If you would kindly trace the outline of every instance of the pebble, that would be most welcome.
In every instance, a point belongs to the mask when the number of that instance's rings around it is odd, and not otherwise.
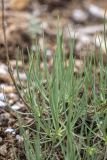
[[[19,75],[18,74],[17,76],[17,71],[14,72],[14,77],[17,78],[18,78],[18,75],[21,81],[22,80],[26,80],[27,78],[26,74],[24,73],[20,73],[22,72],[18,73]]]
[[[7,128],[5,131],[5,133],[10,133],[15,134],[15,130],[11,128]]]
[[[91,15],[97,18],[98,18],[105,19],[103,18],[107,19],[107,15],[105,13],[105,9],[101,8],[100,7],[93,4],[89,4],[91,5],[88,5],[88,8],[86,4],[86,8]]]
[[[18,104],[15,104],[11,106],[12,109],[16,111],[17,110],[18,110],[22,107]]]
[[[0,93],[0,101],[5,101],[6,97],[4,93]]]
[[[0,66],[0,74],[2,74],[7,75],[8,73],[8,67],[4,64],[1,63]]]
[[[20,141],[18,142],[23,142],[23,137],[19,136],[21,135],[16,135],[16,140]]]
[[[17,94],[13,93],[9,93],[8,96],[8,97],[12,99],[17,100],[18,98]]]
[[[16,68],[16,60],[10,60],[10,65],[14,68]],[[20,69],[21,67],[22,69],[23,65],[22,61],[18,60],[17,64]]]
[[[50,60],[52,57],[52,50],[51,49],[47,49],[46,52],[47,60]]]
[[[83,68],[83,64],[84,65],[83,61],[78,59],[78,61],[76,58],[75,62],[75,66],[78,70],[79,69]]]
[[[43,29],[47,29],[48,27],[48,23],[44,22],[41,22],[43,23],[39,26]]]
[[[72,19],[73,17],[74,21],[78,22],[82,23],[80,22],[85,22],[88,18],[88,14],[84,11],[80,9],[75,9],[72,14]]]
[[[2,84],[1,86],[0,84],[0,89],[4,91],[2,92],[9,94],[7,93],[11,93],[15,92],[15,87],[14,86],[6,85]]]
[[[7,154],[7,149],[6,144],[2,144],[4,145],[0,146],[0,153],[3,157],[4,156]]]
[[[4,102],[0,100],[0,108],[3,108],[7,106],[8,105]]]

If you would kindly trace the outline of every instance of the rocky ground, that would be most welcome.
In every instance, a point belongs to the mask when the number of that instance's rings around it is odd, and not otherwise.
[[[13,0],[4,0],[5,8],[5,21],[6,33],[9,51],[10,62],[13,69],[13,75],[17,81],[16,64],[16,58],[20,48],[23,52],[27,68],[27,64],[28,59],[27,52],[27,48],[31,48],[31,51],[35,51],[35,40],[39,40],[38,41],[41,51],[41,60],[43,55],[43,32],[45,37],[46,45],[47,60],[49,67],[52,67],[52,57],[54,53],[56,45],[55,46],[58,17],[59,14],[60,20],[60,25],[63,29],[64,47],[63,48],[67,58],[69,57],[69,47],[68,43],[69,39],[73,39],[75,35],[76,42],[74,50],[75,64],[75,72],[79,73],[78,72],[82,69],[84,57],[89,56],[91,50],[93,50],[97,57],[99,48],[101,49],[103,56],[104,63],[106,64],[107,60],[103,32],[104,34],[104,17],[107,21],[107,15],[104,13],[107,8],[107,4],[106,0],[81,0],[81,4],[79,0],[68,0],[64,1],[58,0],[42,0],[38,1],[32,0],[25,1]],[[8,68],[6,58],[6,52],[5,48],[3,32],[2,27],[2,18],[1,3],[0,5],[0,61],[0,160],[15,160],[13,149],[13,144],[16,150],[22,159],[24,159],[23,150],[21,146],[23,140],[19,133],[16,112],[20,112],[22,116],[26,111],[26,115],[24,118],[28,124],[33,120],[27,116],[27,109],[20,99],[13,84],[8,72]],[[22,82],[26,82],[26,76],[22,69],[23,64],[20,59],[18,64],[20,72],[19,75]],[[42,60],[41,62],[41,70],[43,66]],[[107,29],[105,24],[105,33]],[[88,53],[86,52],[88,48]]]

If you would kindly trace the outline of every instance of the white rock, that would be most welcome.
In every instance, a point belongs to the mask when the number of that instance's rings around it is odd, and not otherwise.
[[[43,23],[39,26],[43,29],[47,29],[48,27],[48,23],[44,22],[41,22]]]
[[[23,137],[19,136],[21,135],[16,135],[16,140],[19,140],[17,141],[22,142],[23,141]]]
[[[72,18],[76,21],[79,22],[83,22],[87,20],[88,18],[88,17],[87,13],[79,9],[75,9],[72,14]]]
[[[46,52],[47,59],[49,59],[49,61],[52,57],[52,50],[51,49],[47,49]]]
[[[7,128],[5,131],[5,133],[10,133],[15,134],[15,130],[11,128]]]
[[[17,94],[13,93],[9,93],[8,96],[9,98],[16,99],[18,98]]]
[[[8,74],[8,67],[4,64],[1,63],[0,66],[0,74],[4,74],[4,75]]]
[[[0,108],[3,108],[7,106],[8,105],[4,102],[0,100]]]
[[[19,110],[21,107],[20,108],[19,104],[15,104],[10,107],[14,110]]]
[[[0,101],[5,101],[5,97],[6,98],[4,94],[5,93],[0,93]]]
[[[105,11],[102,7],[101,9],[100,7],[93,4],[91,4],[87,6],[86,4],[86,7],[87,9],[91,15],[95,17],[105,19],[103,18],[107,19],[107,13],[105,16]]]
[[[19,72],[18,74],[20,75],[18,75],[17,74],[17,71],[14,72],[14,77],[17,78],[18,78],[18,76],[19,76],[20,80],[26,80],[27,78],[26,74],[24,73]]]

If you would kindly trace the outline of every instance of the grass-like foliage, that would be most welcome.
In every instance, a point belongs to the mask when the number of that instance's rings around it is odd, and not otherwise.
[[[74,45],[75,41],[70,42],[70,50],[69,63],[66,65],[65,57],[63,51],[63,39],[60,29],[57,34],[57,38],[56,42],[57,46],[53,59],[53,66],[50,72],[48,68],[46,57],[46,50],[44,46],[44,56],[43,54],[44,67],[41,72],[40,65],[40,51],[37,45],[36,53],[29,53],[29,68],[26,72],[27,80],[24,89],[20,79],[17,88],[24,101],[27,105],[30,113],[30,117],[32,117],[34,121],[33,125],[26,126],[24,129],[23,125],[22,120],[19,120],[21,133],[24,139],[24,143],[25,155],[27,160],[102,160],[107,159],[107,101],[107,66],[103,65],[102,53],[99,53],[99,60],[97,66],[99,69],[99,75],[96,71],[95,66],[93,67],[94,62],[93,57],[87,60],[84,60],[84,68],[82,72],[77,74],[74,73],[74,68],[75,60],[73,56]],[[18,87],[20,82],[20,90]],[[27,127],[27,132],[25,131]],[[17,69],[18,72],[18,66]]]

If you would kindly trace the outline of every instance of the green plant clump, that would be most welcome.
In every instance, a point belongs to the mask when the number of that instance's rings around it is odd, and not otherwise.
[[[74,47],[75,41],[70,42],[70,51],[69,62],[66,66],[66,59],[63,52],[63,40],[61,31],[59,30],[57,34],[57,45],[55,53],[53,59],[53,68],[49,71],[46,58],[46,50],[44,46],[44,56],[43,54],[44,67],[41,72],[40,65],[40,51],[37,46],[36,54],[29,54],[29,68],[26,72],[27,79],[24,89],[20,81],[21,89],[17,88],[23,98],[24,102],[27,104],[29,111],[34,123],[30,126],[24,126],[26,125],[19,119],[21,133],[24,139],[24,147],[26,160],[107,160],[107,95],[107,66],[103,66],[103,61],[101,57],[102,53],[99,53],[99,59],[98,66],[100,70],[98,75],[97,72],[93,72],[93,57],[88,60],[84,60],[84,70],[77,74],[74,73],[75,61],[73,54]],[[25,132],[27,128],[29,132]],[[17,69],[18,72],[18,66]]]

